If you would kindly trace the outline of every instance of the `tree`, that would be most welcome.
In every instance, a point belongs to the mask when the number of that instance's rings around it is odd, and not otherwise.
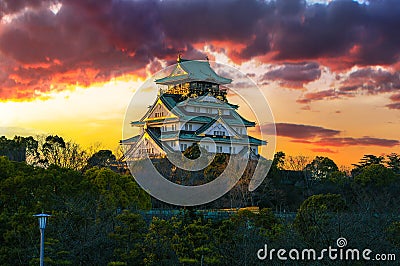
[[[39,159],[36,163],[37,165],[47,167],[51,165],[56,165],[61,167],[68,168],[76,170],[80,170],[86,165],[87,157],[87,153],[77,144],[71,141],[65,141],[63,138],[56,135],[50,135],[45,138],[43,142],[40,139],[39,144],[38,154]]]
[[[31,137],[27,137],[15,136],[13,140],[8,139],[3,135],[0,139],[0,156],[4,156],[8,157],[11,161],[25,162],[27,159],[30,160],[37,155],[38,142]]]
[[[393,171],[392,171],[381,164],[373,164],[366,166],[361,169],[359,174],[354,177],[354,182],[355,182],[362,185],[363,186],[384,186],[389,184],[396,180],[396,176]]]
[[[178,264],[178,258],[173,248],[173,244],[172,240],[176,233],[171,221],[162,220],[156,217],[152,217],[154,218],[149,226],[148,231],[145,237],[144,244],[143,246],[145,255],[144,261],[145,265],[174,265]]]
[[[292,156],[288,155],[290,156],[285,156],[285,158],[284,169],[288,170],[297,171],[303,171],[305,167],[309,162],[310,161],[308,156],[301,155],[293,156]]]
[[[304,170],[310,173],[312,179],[318,180],[327,179],[331,173],[335,172],[339,170],[337,166],[334,162],[334,161],[327,157],[317,156],[316,155],[315,159],[306,166]]]
[[[394,173],[399,174],[400,174],[400,157],[399,155],[395,153],[390,153],[392,154],[387,155],[387,159],[386,163],[389,169],[391,169]]]
[[[140,214],[131,212],[127,210],[125,210],[116,217],[117,223],[112,233],[110,233],[110,237],[116,241],[116,248],[114,249],[114,253],[118,260],[109,264],[114,265],[116,262],[125,263],[122,265],[139,265],[143,263],[144,255],[142,249],[146,226],[145,222]]]
[[[283,169],[285,162],[285,156],[286,156],[284,152],[280,151],[274,154],[274,158],[272,163],[271,168],[274,167],[279,170],[283,170]]]
[[[108,150],[100,150],[95,153],[87,160],[87,164],[86,169],[89,169],[96,166],[100,168],[111,168],[117,164],[115,155],[113,155],[112,151]]]
[[[398,221],[394,221],[396,222],[392,222],[386,229],[387,237],[390,242],[397,247],[400,247],[400,222]]]
[[[196,143],[194,143],[186,149],[183,153],[183,154],[185,157],[193,160],[199,158],[202,152],[198,144]]]
[[[33,214],[44,211],[53,214],[46,229],[46,265],[101,265],[113,259],[113,252],[119,242],[115,239],[110,239],[109,233],[117,232],[121,238],[132,233],[130,228],[124,225],[131,223],[134,217],[129,216],[124,220],[116,215],[126,208],[131,214],[133,209],[150,208],[150,200],[148,194],[138,187],[131,177],[120,175],[108,169],[93,168],[85,173],[55,165],[46,168],[34,167],[23,162],[13,162],[4,157],[0,157],[0,265],[23,265],[36,264],[39,253],[39,243],[37,219],[33,218]],[[147,227],[138,221],[134,230],[143,230]],[[120,226],[118,230],[114,231],[116,226]]]
[[[346,208],[346,203],[343,197],[339,194],[329,194],[320,194],[311,196],[302,203],[293,223],[294,228],[298,231],[305,240],[312,243],[319,244],[323,243],[328,244],[338,237],[337,233],[337,229],[331,222],[338,212],[343,212]]]
[[[221,175],[221,174],[225,169],[228,164],[230,158],[228,154],[217,153],[214,158],[214,159],[208,166],[204,168],[204,177],[207,182],[209,182]]]
[[[357,164],[351,164],[356,167],[351,171],[352,176],[355,176],[359,174],[363,168],[364,168],[373,164],[383,164],[384,160],[384,157],[382,156],[377,156],[369,154],[365,155],[364,155]]]
[[[96,168],[92,168],[84,173],[84,176],[95,186],[99,193],[98,204],[98,209],[106,209],[114,211],[118,209],[149,209],[151,205],[149,195],[140,188],[130,175],[123,175],[116,173],[109,169],[103,168],[102,169]]]
[[[212,223],[203,221],[199,217],[199,219],[194,220],[190,223],[185,225],[180,222],[178,222],[177,226],[183,228],[173,236],[173,246],[176,253],[179,259],[179,262],[185,265],[189,264],[202,265],[210,265],[219,264],[220,258],[213,237],[214,236],[211,224]]]

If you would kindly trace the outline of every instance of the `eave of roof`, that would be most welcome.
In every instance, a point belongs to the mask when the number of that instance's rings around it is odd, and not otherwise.
[[[228,84],[232,82],[232,80],[218,75],[214,71],[210,66],[209,61],[189,60],[180,60],[174,69],[169,76],[160,79],[154,80],[158,84],[166,85],[177,84],[187,82],[203,81],[218,84]],[[178,67],[182,69],[187,73],[177,75],[173,75]]]

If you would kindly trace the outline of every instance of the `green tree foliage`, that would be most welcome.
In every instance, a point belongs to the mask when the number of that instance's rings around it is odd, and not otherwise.
[[[389,169],[391,169],[394,173],[399,174],[400,174],[400,157],[399,155],[395,153],[390,153],[392,154],[387,155],[387,159],[386,163]]]
[[[390,242],[394,245],[398,247],[400,247],[400,222],[398,221],[393,221],[386,229],[387,237]]]
[[[273,167],[279,170],[283,170],[283,169],[285,162],[285,156],[286,156],[284,152],[280,151],[276,153],[275,152],[274,157],[271,167]]]
[[[393,171],[392,171],[381,164],[372,164],[367,166],[366,166],[362,169],[361,169],[359,174],[354,177],[354,182],[363,186],[384,186],[389,184],[396,180],[396,176]]]
[[[352,176],[355,176],[359,174],[362,170],[364,168],[371,165],[375,164],[379,164],[383,165],[384,161],[384,157],[382,156],[377,156],[369,154],[365,155],[364,155],[357,164],[352,164],[354,167],[351,172]]]
[[[143,246],[145,255],[144,262],[145,265],[175,265],[179,263],[179,261],[174,249],[172,240],[177,238],[176,234],[177,234],[171,220],[170,221],[162,220],[156,217],[155,216],[149,226],[147,234],[145,236],[144,244]]]
[[[47,167],[53,165],[71,169],[78,170],[82,169],[85,165],[87,160],[87,155],[85,151],[77,144],[71,141],[65,141],[62,137],[50,135],[45,138],[45,142],[39,148],[39,158],[37,164]]]
[[[334,162],[334,161],[327,157],[317,156],[316,156],[314,160],[308,164],[307,165],[304,170],[309,173],[312,179],[319,180],[325,179],[329,178],[329,175],[334,172],[339,171],[338,167],[337,166]]]
[[[86,169],[89,169],[93,167],[105,168],[109,168],[111,169],[116,163],[116,158],[112,151],[108,150],[99,150],[99,151],[95,153],[87,160],[87,164]]]
[[[214,159],[211,164],[204,168],[204,177],[207,183],[213,180],[217,177],[221,175],[221,174],[225,169],[228,164],[229,160],[229,156],[230,155],[226,154],[219,153],[215,155]]]
[[[257,265],[259,262],[256,256],[254,256],[259,248],[263,246],[265,242],[270,244],[281,236],[284,229],[283,225],[274,215],[270,209],[263,209],[258,213],[245,209],[244,210],[240,210],[229,219],[223,220],[216,230],[217,245],[221,258],[222,265]]]
[[[114,253],[118,260],[111,263],[108,265],[114,265],[118,262],[123,264],[120,265],[139,265],[143,263],[144,256],[142,249],[142,241],[143,243],[146,228],[146,224],[141,215],[137,213],[133,213],[127,210],[125,210],[116,217],[116,225],[112,233],[110,233],[110,237],[117,242],[116,247],[114,250]]]
[[[116,216],[120,209],[128,209],[149,208],[150,204],[149,196],[134,183],[130,177],[117,174],[108,169],[92,169],[83,174],[77,171],[53,165],[47,168],[36,168],[21,162],[12,162],[4,157],[0,157],[0,244],[0,265],[27,265],[37,262],[39,238],[38,221],[32,215],[43,211],[52,213],[46,232],[47,265],[102,265],[106,261],[112,261],[115,242],[111,241],[109,234],[114,231],[114,226],[120,222]]]
[[[0,139],[0,156],[5,156],[13,161],[17,161],[22,162],[27,160],[27,158],[31,159],[32,157],[36,157],[37,155],[38,141],[34,140],[32,136],[26,137],[15,136],[14,139],[8,139],[3,135]]]
[[[172,239],[173,243],[173,247],[178,257],[180,263],[187,265],[197,265],[201,264],[206,265],[214,265],[218,264],[220,259],[216,248],[211,222],[206,222],[199,218],[194,220],[191,222],[186,224],[181,221],[174,225],[178,230]]]
[[[185,157],[193,160],[199,158],[202,152],[198,144],[196,143],[194,143],[186,149],[183,153],[183,154]]]
[[[338,212],[343,212],[346,208],[346,203],[343,197],[339,194],[317,194],[309,197],[302,203],[294,221],[293,226],[301,235],[306,241],[310,242],[319,243],[317,242],[330,243],[335,237],[339,237],[335,234],[330,234],[336,231],[337,228],[331,228],[331,220],[336,216]]]
[[[140,189],[135,181],[134,181],[132,176],[118,174],[109,169],[101,168],[103,169],[93,168],[85,172],[84,175],[95,187],[99,191],[98,207],[108,209],[129,209],[135,207],[142,209],[150,209],[150,199],[147,193]]]

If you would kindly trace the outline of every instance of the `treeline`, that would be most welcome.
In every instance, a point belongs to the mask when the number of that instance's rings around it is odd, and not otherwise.
[[[271,208],[278,211],[283,210],[295,212],[299,209],[302,202],[312,195],[329,193],[340,194],[347,198],[351,202],[356,202],[363,201],[360,194],[365,193],[364,198],[371,193],[376,193],[376,199],[380,198],[382,194],[389,193],[392,197],[396,197],[396,189],[399,181],[400,169],[400,156],[395,153],[390,154],[386,156],[364,155],[357,164],[353,164],[354,168],[342,170],[336,165],[334,161],[327,157],[317,156],[311,161],[302,156],[287,158],[284,152],[276,152],[271,168],[266,178],[253,195],[253,200],[258,206]],[[288,168],[297,170],[287,170]]]
[[[147,220],[146,211],[155,206],[148,195],[137,185],[132,176],[119,173],[117,161],[111,151],[104,150],[87,152],[57,136],[47,136],[41,140],[17,138],[13,140],[2,139],[0,162],[0,265],[37,265],[39,255],[39,233],[37,220],[32,215],[43,211],[52,215],[46,230],[46,265],[256,265],[260,263],[256,252],[266,244],[271,248],[313,248],[317,250],[336,246],[336,240],[340,237],[346,237],[349,247],[361,249],[369,248],[375,253],[400,253],[400,182],[399,178],[400,158],[395,153],[385,156],[366,155],[351,169],[340,169],[330,158],[318,156],[312,160],[287,156],[282,152],[276,152],[270,171],[258,189],[250,193],[247,188],[254,162],[251,163],[244,176],[234,188],[220,199],[204,206],[182,209],[179,215],[169,219],[154,218]],[[256,213],[246,210],[240,211],[228,218],[220,219],[207,219],[194,211],[199,208],[206,209],[220,206],[235,207],[258,206],[260,211]],[[211,179],[223,171],[227,156],[219,156],[204,173]],[[292,265],[309,264],[321,265],[321,262],[305,261],[293,261]],[[281,265],[281,261],[276,258],[270,264]],[[14,154],[22,154],[25,150],[25,159]],[[324,260],[324,265],[333,264],[328,260]],[[183,178],[177,178],[176,182],[182,182]]]
[[[128,217],[135,217],[137,210],[145,210],[151,207],[149,196],[134,181],[131,176],[118,174],[109,169],[94,167],[83,172],[53,165],[46,168],[34,167],[23,162],[13,162],[4,157],[0,157],[0,265],[36,265],[39,252],[38,247],[39,239],[38,220],[32,216],[43,211],[52,214],[46,233],[46,265],[104,265],[104,261],[113,259],[118,237],[118,226]],[[112,232],[116,237],[111,237]]]
[[[46,230],[46,265],[258,265],[257,251],[266,244],[271,248],[312,248],[319,250],[335,245],[337,237],[345,237],[351,247],[360,249],[369,248],[375,252],[398,253],[400,245],[399,186],[397,179],[382,183],[350,181],[336,183],[336,190],[310,196],[303,202],[294,218],[284,213],[277,214],[268,208],[263,208],[257,213],[246,210],[240,211],[228,218],[222,219],[206,219],[190,208],[182,209],[180,214],[170,219],[155,218],[145,221],[143,213],[151,207],[149,195],[139,188],[130,176],[118,174],[106,168],[94,167],[83,172],[56,166],[45,168],[30,166],[23,162],[13,162],[4,157],[0,157],[0,265],[37,265],[39,255],[39,233],[37,219],[31,215],[44,211],[52,214]],[[314,263],[307,260],[302,263],[294,260],[293,265]],[[272,263],[280,265],[276,256]]]
[[[57,135],[40,135],[35,138],[31,136],[27,137],[16,136],[12,139],[8,139],[4,136],[0,137],[0,156],[5,156],[13,161],[24,162],[30,165],[45,168],[52,165],[75,170],[84,171],[94,166],[111,168],[116,171],[124,167],[117,159],[115,155],[109,150],[100,150],[93,147],[86,149],[83,148],[78,144],[72,141],[68,141]]]

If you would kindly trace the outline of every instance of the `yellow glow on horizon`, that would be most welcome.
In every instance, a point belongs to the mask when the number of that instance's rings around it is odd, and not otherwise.
[[[113,149],[117,146],[122,134],[122,124],[125,114],[126,108],[136,88],[140,86],[143,81],[140,79],[131,77],[131,81],[115,79],[109,82],[87,88],[77,87],[71,91],[70,90],[56,93],[47,94],[48,100],[35,100],[27,102],[16,102],[12,101],[0,103],[0,111],[1,115],[0,128],[0,135],[4,135],[11,138],[15,135],[22,135],[24,136],[42,134],[57,134],[68,140],[72,140],[86,147],[99,142],[106,148]]]

